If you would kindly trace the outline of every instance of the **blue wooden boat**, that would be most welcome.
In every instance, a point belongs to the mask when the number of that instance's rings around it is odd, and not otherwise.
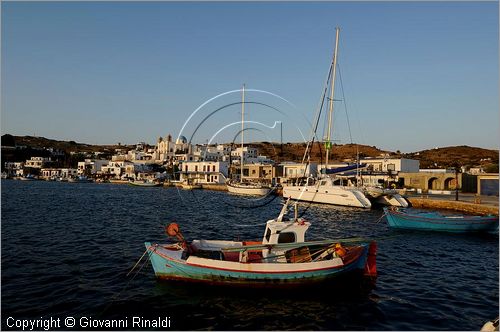
[[[177,224],[170,224],[167,229],[167,234],[178,237],[179,242],[169,244],[145,243],[156,277],[160,279],[177,280],[222,285],[270,287],[274,288],[293,285],[315,284],[331,280],[341,276],[357,276],[375,278],[377,273],[376,268],[376,242],[362,243],[362,239],[326,240],[304,242],[304,235],[310,223],[301,218],[296,217],[292,220],[287,220],[285,216],[287,201],[278,218],[267,221],[262,241],[194,240],[190,242],[185,241],[179,231]]]
[[[499,223],[499,216],[478,216],[456,215],[444,215],[437,212],[414,212],[410,213],[403,209],[393,208],[384,208],[384,212],[388,222],[389,227],[393,228],[404,229],[422,230],[441,231],[461,233],[472,232],[492,232],[498,229]]]

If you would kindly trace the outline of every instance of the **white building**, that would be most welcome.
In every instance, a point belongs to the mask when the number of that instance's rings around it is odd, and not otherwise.
[[[61,168],[60,171],[60,177],[63,178],[69,178],[74,177],[78,175],[78,170],[74,168]]]
[[[23,173],[24,162],[4,162],[5,170],[8,176],[23,176],[24,172]]]
[[[367,164],[368,168],[375,172],[409,172],[407,173],[415,172],[419,172],[419,166],[420,164],[418,160],[409,159],[403,158],[367,158],[359,160],[361,164]]]
[[[312,162],[307,165],[300,163],[287,162],[280,164],[283,168],[283,178],[287,179],[287,180],[300,178],[303,177],[308,177],[310,176],[315,177],[318,173],[318,167],[317,163]]]
[[[24,165],[24,167],[37,168],[41,168],[45,166],[50,163],[51,163],[51,158],[49,157],[31,157],[31,159],[26,161]]]
[[[236,148],[235,150],[231,151],[232,161],[234,163],[240,164],[241,160],[241,156],[243,152],[243,157],[244,163],[246,163],[251,159],[256,159],[258,155],[258,151],[256,148],[252,148],[247,146],[248,147],[243,147],[243,149],[240,147]]]
[[[68,179],[72,177],[74,177],[78,175],[78,170],[73,168],[43,168],[45,169],[41,169],[41,175],[42,177],[47,179],[54,178],[59,178]]]
[[[80,175],[87,174],[96,174],[101,171],[102,167],[108,164],[109,161],[105,160],[97,160],[85,159],[85,161],[79,162],[77,167],[79,176]]]
[[[197,162],[184,162],[180,165],[181,169],[180,174],[180,180],[185,181],[189,179],[194,183],[207,184],[224,184],[228,174],[228,162],[220,161],[199,161]]]
[[[113,176],[111,177],[119,178],[126,173],[131,174],[129,173],[134,174],[134,172],[133,163],[129,161],[123,160],[119,161],[114,160],[110,161],[109,161],[107,165],[102,166],[101,170],[101,174],[105,174]],[[132,167],[131,171],[127,172],[127,167],[130,167],[131,165]]]

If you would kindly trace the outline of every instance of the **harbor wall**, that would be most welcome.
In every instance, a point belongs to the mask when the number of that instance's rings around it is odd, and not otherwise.
[[[494,206],[486,205],[482,204],[465,202],[461,201],[443,200],[424,198],[420,198],[413,197],[407,198],[411,203],[413,207],[417,208],[434,209],[443,209],[452,210],[474,214],[481,215],[499,215],[499,211],[498,207]]]

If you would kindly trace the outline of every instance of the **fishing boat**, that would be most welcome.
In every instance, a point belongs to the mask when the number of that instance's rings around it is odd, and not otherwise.
[[[181,188],[186,190],[201,189],[202,189],[202,185],[198,183],[194,182],[193,181],[192,179],[188,179],[180,183]]]
[[[154,187],[161,186],[161,183],[150,180],[134,180],[128,182],[129,185],[143,187]]]
[[[243,85],[242,92],[242,110],[241,133],[241,147],[240,170],[240,176],[239,181],[231,180],[227,180],[226,184],[228,192],[236,194],[245,195],[252,195],[263,196],[267,194],[271,191],[271,187],[269,186],[251,182],[244,182],[243,179],[244,157],[244,127],[245,93],[245,85]]]
[[[18,178],[23,181],[34,181],[39,179],[35,176],[31,174],[29,174],[23,177]]]
[[[384,212],[390,228],[404,229],[438,231],[462,233],[471,232],[490,232],[498,230],[499,222],[499,217],[490,215],[488,216],[449,215],[444,215],[437,212],[409,212],[405,209],[393,208],[384,208]]]
[[[311,223],[297,216],[290,220],[286,217],[289,200],[287,200],[277,218],[267,221],[262,241],[193,240],[189,242],[184,239],[177,224],[173,223],[166,228],[167,235],[178,238],[176,243],[162,244],[146,242],[145,246],[157,278],[219,285],[252,286],[279,288],[283,286],[308,285],[337,280],[340,276],[349,277],[358,276],[372,278],[376,278],[376,243],[357,238],[313,241],[305,242],[305,234]]]
[[[88,176],[81,175],[77,177],[72,177],[68,179],[68,182],[77,183],[89,183],[93,182],[93,179],[86,177]]]
[[[353,185],[346,186],[342,184],[343,180],[333,174],[325,167],[325,172],[317,179],[313,179],[312,184],[309,184],[310,178],[304,185],[290,184],[283,184],[283,197],[290,197],[295,200],[354,207],[371,208],[371,203],[362,190]],[[326,99],[329,101],[328,126],[325,144],[325,164],[327,167],[329,161],[330,151],[332,147],[331,137],[332,133],[332,117],[333,113],[337,60],[339,37],[340,30],[337,26],[336,31],[335,47],[326,82],[320,101],[320,106],[315,116],[311,138],[306,147],[303,159],[303,163],[310,159],[309,152],[315,137],[322,109]],[[330,88],[330,96],[327,98],[327,92]]]

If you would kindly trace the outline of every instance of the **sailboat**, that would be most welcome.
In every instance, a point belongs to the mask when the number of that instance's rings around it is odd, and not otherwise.
[[[332,119],[336,72],[338,48],[339,36],[340,29],[337,27],[334,53],[328,76],[321,99],[320,106],[316,115],[312,131],[311,139],[308,143],[303,159],[303,164],[309,157],[309,147],[313,142],[326,95],[328,88],[330,88],[328,124],[328,130],[325,145],[326,149],[325,170],[324,174],[312,184],[309,183],[311,179],[309,177],[305,185],[295,184],[296,185],[283,184],[283,196],[287,198],[290,197],[295,200],[346,206],[365,208],[371,208],[371,202],[362,191],[353,185],[349,185],[345,186],[342,179],[329,176],[327,170],[331,146]],[[306,177],[305,172],[302,176]]]
[[[239,181],[229,180],[226,183],[227,188],[230,193],[245,195],[254,195],[263,196],[269,193],[271,189],[269,186],[262,185],[257,183],[247,182],[243,181],[244,157],[244,117],[245,95],[245,85],[243,85],[242,94],[242,106],[241,135],[241,148],[240,171],[240,176]]]

